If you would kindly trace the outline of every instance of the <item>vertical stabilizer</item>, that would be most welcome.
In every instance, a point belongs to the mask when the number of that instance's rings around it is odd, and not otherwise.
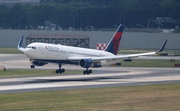
[[[120,25],[116,31],[108,45],[105,50],[106,51],[114,54],[117,55],[118,49],[120,45],[120,43],[122,36],[123,31],[125,26],[124,25]]]

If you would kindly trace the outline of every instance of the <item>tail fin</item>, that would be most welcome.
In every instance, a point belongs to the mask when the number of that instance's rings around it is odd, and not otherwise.
[[[120,25],[115,33],[112,38],[105,50],[106,51],[114,54],[117,55],[118,50],[122,36],[123,31],[125,26],[124,25]]]

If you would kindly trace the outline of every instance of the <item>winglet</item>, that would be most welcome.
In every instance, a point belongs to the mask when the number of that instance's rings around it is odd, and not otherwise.
[[[19,41],[18,46],[18,50],[22,51],[23,53],[24,49],[22,46],[23,38],[25,37],[22,36]]]
[[[162,52],[164,49],[167,42],[167,40],[166,40],[158,51],[158,52]]]

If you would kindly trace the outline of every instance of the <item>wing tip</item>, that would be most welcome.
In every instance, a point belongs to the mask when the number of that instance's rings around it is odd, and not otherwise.
[[[23,49],[22,44],[24,36],[22,36],[19,41],[18,46],[18,50],[23,51],[24,47]]]
[[[164,49],[168,40],[165,40],[165,41],[158,51],[158,52],[162,52]]]

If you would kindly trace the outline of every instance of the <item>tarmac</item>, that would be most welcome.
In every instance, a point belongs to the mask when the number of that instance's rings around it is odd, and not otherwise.
[[[58,90],[66,90],[75,89],[94,88],[107,87],[126,86],[131,86],[142,85],[157,84],[176,83],[180,83],[180,69],[178,68],[152,68],[130,67],[118,67],[108,66],[110,67],[92,68],[93,72],[93,73],[89,75],[77,74],[68,75],[62,74],[55,74],[51,76],[41,76],[25,77],[3,78],[0,79],[0,93],[8,93],[29,92],[43,91]],[[0,57],[0,66],[10,70],[20,69],[24,70],[25,69],[29,69],[31,64],[26,56],[22,54],[1,54]],[[38,67],[34,70],[51,69],[55,69],[59,68],[57,64],[50,64],[40,67]],[[77,70],[85,70],[79,66],[67,65],[63,65],[63,66],[66,70],[70,69]],[[165,59],[169,59],[171,58],[167,58]],[[179,58],[174,58],[177,59]]]

